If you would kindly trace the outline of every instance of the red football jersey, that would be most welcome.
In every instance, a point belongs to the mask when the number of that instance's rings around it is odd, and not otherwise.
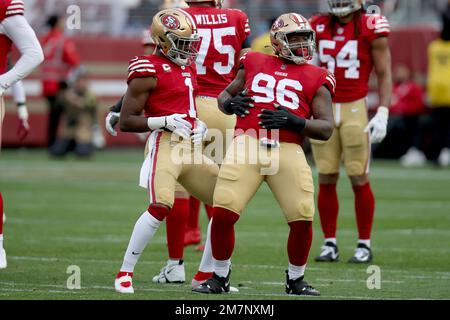
[[[367,97],[369,78],[373,68],[373,60],[371,52],[371,42],[376,39],[382,37],[387,37],[390,32],[390,27],[386,18],[379,15],[375,15],[361,14],[361,22],[357,21],[342,25],[337,22],[333,24],[331,16],[327,15],[315,16],[311,18],[311,24],[316,33],[319,63],[335,75],[337,83],[336,94],[333,102],[341,103],[355,101]],[[357,25],[359,30],[358,34],[356,31]]]
[[[249,52],[241,58],[242,63],[245,70],[245,88],[248,90],[247,95],[255,98],[255,107],[249,110],[251,113],[244,118],[237,117],[236,134],[240,134],[239,130],[255,130],[259,138],[265,136],[276,139],[270,132],[266,135],[259,123],[261,120],[258,116],[262,109],[275,110],[274,104],[276,103],[286,108],[297,116],[307,119],[312,117],[311,106],[312,102],[319,88],[324,85],[334,96],[335,80],[333,75],[323,68],[309,64],[298,65],[293,63],[289,63],[282,59],[275,56],[254,52]],[[291,130],[279,129],[279,141],[301,144],[303,138],[301,134]]]
[[[24,5],[23,1],[19,0],[0,0],[0,23],[5,19],[12,16],[17,15],[24,15]],[[11,48],[12,43],[10,39],[3,33],[2,27],[0,27],[0,74],[4,74],[7,70],[7,57],[9,52]]]
[[[128,84],[135,78],[155,77],[157,80],[157,85],[155,89],[151,91],[145,106],[145,117],[169,116],[176,113],[189,115],[186,119],[194,126],[196,115],[195,97],[197,94],[198,89],[194,67],[186,67],[178,65],[166,58],[155,55],[137,56],[130,61],[128,71]]]
[[[234,78],[237,72],[239,63],[239,54],[245,40],[250,34],[250,29],[247,15],[242,11],[235,9],[224,9],[209,7],[193,7],[185,9],[193,18],[198,28],[198,32],[202,39],[198,57],[196,61],[197,75],[197,79],[199,87],[199,95],[205,96],[216,97],[223,91]]]

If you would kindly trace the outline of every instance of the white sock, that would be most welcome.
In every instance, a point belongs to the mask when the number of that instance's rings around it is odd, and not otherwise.
[[[3,234],[0,234],[0,249],[3,249]]]
[[[370,239],[368,240],[363,240],[359,239],[358,242],[358,244],[363,244],[367,246],[369,248],[371,247],[371,243]]]
[[[169,259],[167,263],[168,266],[179,265],[180,259],[175,259],[177,260],[173,259]]]
[[[135,266],[138,261],[140,256],[145,248],[150,239],[153,237],[161,222],[155,218],[146,210],[137,221],[133,230],[129,243],[128,247],[125,254],[123,263],[120,271],[129,272],[133,272]]]
[[[231,263],[230,259],[226,260],[215,260],[214,258],[214,272],[220,277],[225,277],[228,275],[230,268]]]
[[[337,239],[335,238],[325,238],[325,243],[328,242],[330,242],[336,245],[337,245]]]
[[[211,243],[211,231],[212,219],[211,219],[208,225],[207,231],[207,235],[204,249],[202,257],[200,264],[199,269],[198,269],[200,272],[209,273],[213,272],[214,268],[214,262],[212,254]]]
[[[288,275],[290,280],[295,280],[303,276],[304,276],[306,265],[300,266],[293,265],[290,263],[289,262]]]

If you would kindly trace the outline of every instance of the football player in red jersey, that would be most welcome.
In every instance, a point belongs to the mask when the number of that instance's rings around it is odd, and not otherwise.
[[[20,0],[0,0],[0,148],[1,146],[1,135],[4,110],[3,93],[10,87],[33,71],[43,60],[43,53],[38,40],[33,30],[24,17],[24,3]],[[3,199],[0,191],[0,269],[7,267],[6,253],[3,248]],[[13,68],[7,71],[8,55],[10,50],[13,43],[19,49],[21,56]],[[23,108],[18,111],[23,114]]]
[[[325,243],[316,261],[337,261],[339,254],[336,239],[336,228],[338,212],[338,201],[336,189],[342,159],[351,182],[355,197],[355,207],[359,238],[357,247],[349,262],[356,263],[368,263],[373,259],[370,240],[375,203],[369,180],[370,144],[380,142],[385,138],[392,89],[391,68],[391,59],[388,41],[390,30],[388,22],[384,16],[366,14],[363,10],[363,0],[329,0],[330,14],[311,17],[311,25],[316,30],[319,64],[335,74],[337,83],[336,92],[333,105],[335,129],[331,138],[327,142],[311,140],[313,153],[319,174],[318,208],[325,239]],[[372,120],[368,121],[366,97],[368,93],[368,84],[370,73],[374,67],[378,80],[380,106]]]
[[[209,130],[206,139],[206,144],[214,147],[215,154],[210,156],[219,164],[222,160],[226,146],[225,139],[227,130],[233,130],[236,120],[235,115],[224,115],[217,106],[217,97],[234,78],[237,72],[239,57],[247,51],[250,46],[248,39],[250,32],[248,17],[242,11],[235,9],[221,9],[223,0],[186,0],[190,7],[183,9],[191,14],[197,25],[198,31],[202,39],[198,56],[196,60],[197,70],[197,79],[199,90],[196,99],[198,118],[205,122]],[[184,243],[192,244],[200,242],[199,217],[199,201],[192,197],[188,203],[183,190],[177,190],[175,202],[171,213],[166,220],[169,257],[167,264],[153,280],[155,283],[184,282],[185,277],[184,266],[182,261]],[[209,278],[212,273],[212,259],[210,246],[207,242],[205,246],[205,255],[200,264],[199,272],[195,276],[193,281],[194,285]],[[118,119],[118,114],[110,112],[106,120],[106,128],[112,128],[111,134],[115,135],[114,126]],[[184,242],[182,237],[186,228],[187,213],[189,213],[188,229]],[[119,102],[113,111],[119,112],[121,103]],[[206,206],[210,216],[211,210]]]
[[[227,142],[227,131],[232,134],[236,121],[235,115],[226,115],[219,110],[217,103],[217,97],[231,82],[236,75],[239,65],[239,58],[248,51],[251,45],[248,38],[251,32],[247,15],[239,9],[222,9],[223,0],[185,0],[189,7],[184,9],[191,14],[195,20],[202,40],[198,56],[196,62],[199,90],[196,102],[199,118],[206,123],[209,129],[205,145],[205,151],[214,146],[214,154],[206,153],[217,163],[221,163],[230,140]],[[188,230],[186,236],[187,242],[200,242],[199,217],[199,202],[191,198],[191,207],[189,213]],[[211,245],[207,242],[204,247],[205,253],[198,271],[193,280],[193,284],[196,285],[212,276],[212,259],[205,257],[211,257]],[[205,206],[209,219],[212,214],[212,207]]]
[[[130,61],[128,72],[128,87],[123,103],[120,119],[121,130],[128,132],[151,132],[148,144],[148,153],[141,169],[140,186],[147,186],[150,202],[149,206],[136,223],[122,265],[115,281],[115,291],[122,293],[133,293],[132,279],[134,268],[141,254],[163,220],[167,217],[174,202],[175,186],[178,181],[191,194],[211,205],[218,167],[212,160],[201,154],[200,150],[192,145],[200,145],[205,137],[207,129],[205,124],[197,119],[195,100],[197,88],[196,76],[192,65],[198,53],[199,38],[194,20],[188,13],[180,9],[169,9],[158,12],[154,17],[151,28],[152,37],[159,48],[152,55],[136,57]],[[202,160],[198,162],[192,158]],[[143,110],[145,115],[141,115]]]
[[[214,211],[211,228],[211,238],[214,272],[212,277],[192,290],[199,293],[219,294],[230,291],[230,260],[234,246],[234,225],[238,220],[242,211],[264,181],[268,184],[279,204],[290,228],[287,248],[289,259],[289,267],[286,273],[286,293],[297,295],[319,295],[318,291],[309,285],[304,279],[304,273],[312,239],[312,222],[314,214],[314,189],[311,170],[306,161],[301,145],[304,136],[326,141],[331,136],[333,129],[332,104],[335,82],[333,75],[324,69],[307,63],[312,59],[315,47],[315,34],[307,19],[295,12],[281,15],[274,23],[271,30],[271,40],[276,56],[253,52],[248,53],[242,57],[239,71],[235,79],[219,96],[219,105],[224,114],[237,114],[235,137],[226,154],[219,172],[214,194]]]

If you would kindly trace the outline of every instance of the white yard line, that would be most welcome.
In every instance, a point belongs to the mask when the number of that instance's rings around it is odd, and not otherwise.
[[[98,259],[68,258],[46,257],[15,256],[8,256],[8,259],[15,260],[23,260],[49,262],[66,262],[72,264],[82,263],[113,264],[120,264],[122,260],[112,260]],[[446,280],[450,279],[450,272],[430,271],[423,270],[417,271],[417,275],[412,274],[412,272],[399,269],[386,268],[380,265],[382,273],[387,273],[400,274],[401,277],[409,278],[432,279],[439,279]],[[251,264],[235,264],[236,268],[274,269],[282,270],[286,268],[286,266]],[[140,261],[139,264],[154,265],[164,265],[167,261]],[[324,267],[307,267],[307,270],[314,271],[330,271],[330,268]],[[356,269],[341,269],[338,271],[352,272],[357,271]],[[197,265],[197,263],[184,262],[188,265]],[[336,280],[330,279],[330,281],[338,281]],[[360,270],[365,271],[365,268]]]

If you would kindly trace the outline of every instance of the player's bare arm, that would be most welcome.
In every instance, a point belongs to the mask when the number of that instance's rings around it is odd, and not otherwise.
[[[334,125],[332,105],[332,97],[330,91],[323,85],[317,92],[313,100],[312,104],[312,108],[313,120],[306,120],[306,125],[302,132],[304,135],[314,139],[321,140],[328,140],[331,136],[333,132]]]
[[[391,58],[388,41],[388,37],[382,37],[373,41],[372,44],[371,52],[374,63],[374,67],[378,78],[379,93],[380,99],[380,105],[375,116],[371,120],[365,130],[365,132],[370,132],[371,143],[378,143],[382,142],[386,135],[389,110],[388,108],[391,102],[392,83],[391,68]]]
[[[241,68],[238,72],[235,78],[219,96],[218,101],[219,107],[222,112],[229,115],[234,114],[241,117],[245,117],[250,112],[246,109],[253,107],[251,103],[254,99],[250,97],[246,97],[244,91],[243,93],[245,82],[245,69]]]
[[[382,37],[377,39],[372,42],[372,56],[373,58],[375,71],[378,79],[378,83],[380,100],[380,106],[388,107],[391,103],[392,87],[391,62],[391,56],[388,39],[387,37]]]
[[[157,82],[156,78],[152,77],[148,77],[144,78],[134,78],[129,84],[127,91],[123,100],[123,103],[120,115],[120,127],[123,132],[146,132],[150,130],[147,118],[141,115],[145,107],[145,104],[148,98],[150,91],[156,88]]]

